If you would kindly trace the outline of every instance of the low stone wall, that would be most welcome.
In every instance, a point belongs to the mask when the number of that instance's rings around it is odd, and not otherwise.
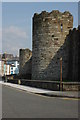
[[[8,80],[7,82],[14,83],[14,84],[19,84],[19,82],[20,82],[21,85],[25,85],[25,86],[31,86],[31,87],[42,88],[42,89],[54,90],[54,91],[60,91],[60,82],[57,81],[42,81],[42,80],[24,80],[24,79],[22,79],[19,81],[19,79],[15,79],[15,80],[13,79],[13,80]],[[79,90],[80,91],[80,82],[62,82],[62,89],[63,91],[78,91]],[[20,81],[21,81],[21,82]]]
[[[66,91],[80,91],[80,82],[64,82],[63,85],[63,90]]]

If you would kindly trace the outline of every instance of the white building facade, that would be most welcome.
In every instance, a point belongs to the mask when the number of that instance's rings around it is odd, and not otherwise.
[[[13,60],[4,61],[0,60],[0,76],[9,75],[18,74],[19,72],[19,61]]]
[[[13,60],[9,60],[8,59],[7,64],[10,65],[10,74],[18,74],[19,72],[19,61]]]

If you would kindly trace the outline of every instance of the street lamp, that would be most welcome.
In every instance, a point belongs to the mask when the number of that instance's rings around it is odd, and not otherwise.
[[[5,78],[6,83],[7,81],[7,76],[6,78],[7,72],[7,65],[6,61],[7,55],[6,57],[6,53],[5,51],[5,56],[4,60],[5,66],[5,72],[4,74]]]

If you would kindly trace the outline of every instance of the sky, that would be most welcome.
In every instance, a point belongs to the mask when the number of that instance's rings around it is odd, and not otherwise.
[[[0,54],[2,51],[2,3],[0,1]]]
[[[80,25],[80,1],[78,4],[78,25]]]
[[[63,2],[63,0],[0,0],[0,1],[7,2]],[[79,2],[80,0],[64,0],[64,2]]]
[[[3,52],[12,53],[15,55],[18,55],[19,53],[19,49],[22,48],[28,48],[32,50],[32,18],[35,12],[40,13],[40,12],[45,10],[49,12],[51,12],[53,10],[58,10],[62,12],[66,11],[70,11],[72,13],[74,20],[73,24],[75,28],[76,27],[78,26],[78,3],[76,2],[68,2],[70,3],[66,2],[65,3],[59,2],[29,2],[31,3],[27,2],[11,2],[13,3],[7,2],[3,2],[2,5],[2,50]]]

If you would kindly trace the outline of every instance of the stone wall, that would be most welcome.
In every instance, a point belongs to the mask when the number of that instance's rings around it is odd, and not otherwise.
[[[33,21],[33,41],[32,58],[32,79],[38,80],[60,80],[60,59],[62,56],[63,62],[62,61],[63,67],[63,79],[68,79],[68,72],[69,54],[68,44],[69,44],[67,39],[68,39],[69,30],[73,28],[73,16],[67,11],[66,11],[63,13],[60,12],[56,10],[49,13],[45,11],[39,14],[34,14]]]
[[[54,81],[38,80],[31,80],[19,79],[15,79],[11,80],[13,79],[8,79],[7,82],[14,83],[15,84],[19,84],[19,80],[21,84],[22,85],[29,86],[39,88],[52,90],[56,91],[60,91],[60,82]],[[62,85],[62,90],[65,91],[80,91],[80,83],[76,82],[63,82]]]
[[[21,76],[21,78],[30,78],[32,70],[32,57],[31,59],[32,55],[32,52],[28,49],[20,49],[19,54],[19,63],[20,61],[19,65],[20,63],[19,68],[19,76]]]
[[[80,30],[75,28],[72,30],[71,30],[69,35],[68,36],[68,41],[69,45],[68,43],[69,49],[69,63],[68,67],[69,65],[68,72],[68,78],[69,80],[78,81],[80,80],[80,74],[79,76],[80,72],[80,69],[79,71],[80,67]]]
[[[80,74],[79,76],[80,70],[80,30],[80,25],[77,29],[73,29],[73,16],[67,11],[66,11],[63,13],[60,12],[56,10],[49,13],[45,11],[44,11],[39,14],[35,13],[33,17],[33,41],[32,52],[28,49],[20,49],[20,69],[19,73],[22,79],[23,78],[29,78],[28,75],[32,76],[32,80],[46,80],[50,81],[51,80],[55,81],[60,80],[60,59],[62,56],[62,75],[64,82],[65,80],[72,81],[79,81],[80,79]]]

